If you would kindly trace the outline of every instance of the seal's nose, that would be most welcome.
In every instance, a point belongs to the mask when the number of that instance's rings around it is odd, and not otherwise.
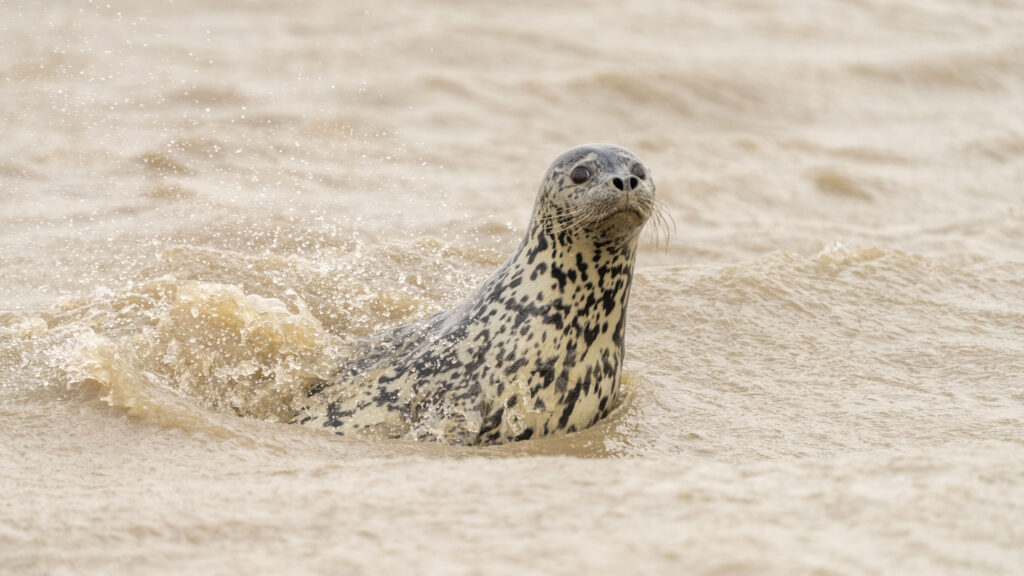
[[[613,178],[612,182],[615,187],[621,191],[633,191],[639,184],[639,179],[631,175],[628,179],[624,179],[617,177]]]

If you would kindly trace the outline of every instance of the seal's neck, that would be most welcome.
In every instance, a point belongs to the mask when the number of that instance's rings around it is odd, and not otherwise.
[[[536,218],[524,236],[516,251],[509,260],[510,264],[518,265],[528,269],[536,267],[538,263],[555,262],[561,267],[580,268],[579,273],[585,272],[583,264],[609,263],[613,261],[617,264],[632,266],[635,259],[640,229],[626,236],[603,237],[584,230],[576,230],[536,224]]]
[[[607,239],[593,236],[584,230],[556,230],[537,224],[535,219],[516,251],[488,283],[492,294],[511,290],[513,295],[505,295],[505,306],[516,311],[519,316],[543,316],[545,328],[558,332],[586,332],[585,344],[589,346],[598,338],[607,340],[612,346],[622,347],[625,316],[640,231],[630,236]]]
[[[570,432],[590,425],[613,408],[621,377],[626,312],[638,239],[634,237],[609,242],[589,236],[583,231],[556,233],[532,225],[518,249],[471,299],[460,326],[473,325],[474,360],[492,370],[484,385],[487,412],[479,435],[487,442],[501,437],[518,439],[561,431]]]

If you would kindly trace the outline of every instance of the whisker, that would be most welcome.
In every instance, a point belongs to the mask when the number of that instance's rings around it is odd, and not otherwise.
[[[645,229],[644,233],[649,235],[654,239],[655,248],[661,247],[661,240],[663,237],[665,242],[664,249],[667,252],[671,236],[677,231],[675,220],[665,205],[656,199],[653,199],[648,205],[651,211],[651,214],[648,225]]]

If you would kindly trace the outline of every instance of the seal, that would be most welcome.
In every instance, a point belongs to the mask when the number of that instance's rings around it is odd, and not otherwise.
[[[372,336],[355,344],[352,353],[328,379],[315,381],[292,421],[307,426],[332,429],[338,434],[444,442],[458,445],[497,444],[556,434],[567,434],[593,425],[615,407],[621,379],[627,307],[640,231],[652,216],[664,223],[650,173],[631,151],[613,145],[585,145],[565,151],[550,165],[543,180],[526,233],[514,253],[468,297],[446,311]]]

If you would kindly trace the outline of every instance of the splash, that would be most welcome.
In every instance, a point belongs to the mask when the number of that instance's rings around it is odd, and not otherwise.
[[[842,242],[834,241],[826,245],[812,260],[820,269],[832,274],[837,273],[844,268],[862,263],[874,261],[883,258],[892,252],[883,250],[876,247],[849,247]]]
[[[131,413],[151,420],[155,414],[172,412],[190,419],[195,406],[230,414],[273,421],[285,421],[292,415],[294,400],[303,395],[310,380],[330,374],[329,336],[296,293],[288,304],[280,299],[245,293],[239,286],[215,283],[187,282],[175,286],[175,294],[166,305],[158,307],[156,323],[121,339],[90,331],[78,337],[76,350],[68,356],[66,370],[73,382],[93,381],[102,385],[107,403],[127,409]]]
[[[40,316],[5,316],[0,331],[12,345],[0,348],[0,357],[12,356],[11,364],[28,364],[35,375],[22,380],[62,383],[72,389],[95,390],[105,403],[152,424],[188,429],[232,428],[233,416],[272,422],[288,422],[314,381],[329,378],[352,341],[371,332],[437,311],[478,277],[458,273],[460,266],[488,270],[495,257],[490,252],[446,246],[431,238],[369,247],[356,246],[349,252],[313,260],[298,256],[270,253],[255,255],[195,246],[176,246],[163,252],[160,263],[145,273],[152,280],[137,280],[122,288],[96,288],[92,294],[64,299]]]

